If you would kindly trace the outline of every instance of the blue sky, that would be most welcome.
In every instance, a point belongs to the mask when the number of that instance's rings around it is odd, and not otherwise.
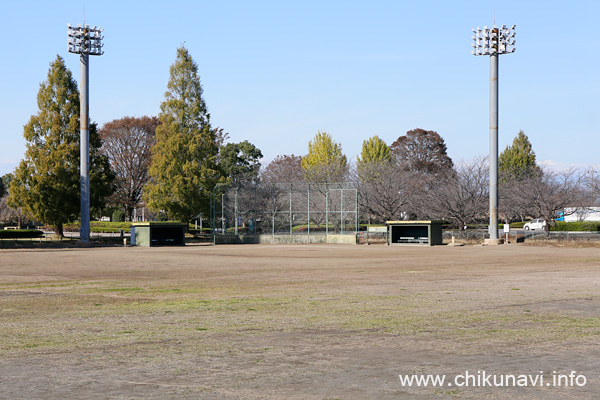
[[[184,43],[198,65],[212,122],[230,134],[230,141],[248,140],[261,149],[267,162],[281,154],[306,154],[308,143],[320,129],[330,133],[350,158],[355,159],[364,139],[377,134],[389,144],[408,131],[417,127],[438,132],[445,139],[450,156],[457,161],[489,153],[489,57],[471,55],[471,28],[494,24],[517,25],[516,53],[500,56],[500,151],[506,147],[521,128],[529,136],[538,160],[560,166],[586,166],[600,163],[599,74],[600,41],[596,40],[600,3],[593,1],[507,1],[494,3],[479,1],[311,1],[293,2],[271,1],[124,1],[83,2],[71,1],[28,1],[3,3],[0,50],[3,59],[0,65],[0,175],[12,171],[24,154],[23,126],[37,110],[36,98],[40,83],[45,81],[49,65],[59,53],[79,82],[79,57],[67,51],[67,23],[82,23],[84,6],[87,24],[105,27],[105,55],[90,59],[90,117],[100,125],[125,116],[158,115],[177,47]]]

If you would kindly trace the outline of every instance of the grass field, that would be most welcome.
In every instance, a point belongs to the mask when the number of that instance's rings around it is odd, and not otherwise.
[[[513,399],[594,398],[600,390],[600,253],[597,248],[562,248],[522,245],[446,247],[406,247],[335,245],[209,246],[194,245],[181,248],[128,248],[0,249],[0,398],[229,399],[397,399],[402,398]],[[398,374],[445,374],[449,376],[480,371],[498,374],[541,374],[550,382],[553,371],[567,374],[574,370],[588,378],[585,387],[402,387]]]

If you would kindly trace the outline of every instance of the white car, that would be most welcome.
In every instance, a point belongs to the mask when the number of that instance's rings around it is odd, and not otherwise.
[[[544,229],[546,226],[546,221],[542,219],[535,219],[523,225],[524,230],[531,230]]]

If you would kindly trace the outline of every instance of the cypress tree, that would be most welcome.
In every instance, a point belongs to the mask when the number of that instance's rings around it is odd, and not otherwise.
[[[216,163],[218,151],[216,132],[210,125],[210,116],[207,111],[197,66],[186,48],[182,46],[178,48],[175,62],[170,66],[170,77],[159,117],[160,123],[156,131],[156,142],[152,149],[152,157],[149,170],[150,180],[146,186],[143,197],[149,206],[156,210],[165,210],[171,219],[187,222],[200,213],[208,214],[210,202],[210,193],[221,176]]]
[[[521,129],[514,139],[511,145],[506,147],[506,149],[499,155],[498,166],[502,181],[506,181],[514,179],[519,180],[533,176],[539,172],[540,170],[536,163],[536,157],[529,139]]]
[[[53,226],[57,235],[63,236],[63,225],[67,222],[72,221],[80,214],[80,148],[80,106],[79,91],[70,71],[66,67],[62,58],[58,56],[50,65],[47,80],[41,84],[37,97],[38,113],[32,116],[24,128],[24,136],[27,142],[25,156],[16,169],[10,187],[9,204],[13,207],[22,207],[25,214],[31,218]],[[90,200],[92,209],[103,208],[106,198],[111,192],[112,175],[107,158],[99,153],[101,143],[97,133],[95,124],[91,124],[89,129],[90,159]]]

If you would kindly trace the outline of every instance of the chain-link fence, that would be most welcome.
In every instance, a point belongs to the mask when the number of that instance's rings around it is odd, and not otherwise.
[[[327,184],[274,184],[245,187],[219,184],[214,189],[211,198],[211,227],[214,235],[284,235],[353,234],[358,230],[358,190],[350,183],[329,183]]]
[[[579,231],[575,232],[563,231],[551,231],[547,232],[543,230],[535,230],[531,231],[521,230],[511,230],[508,237],[511,242],[544,241],[600,241],[600,232],[595,232]],[[467,230],[443,230],[443,239],[447,242],[451,241],[452,237],[458,240],[470,243],[482,242],[489,237],[488,231],[483,229]],[[499,238],[504,238],[506,235],[501,232]]]
[[[387,231],[383,232],[376,232],[363,231],[357,232],[356,239],[356,244],[365,244],[369,245],[374,244],[387,244],[388,239],[388,235]]]
[[[566,241],[600,241],[600,232],[587,232],[583,231],[579,232],[559,231],[554,231],[546,232],[542,230],[537,231],[527,231],[523,234],[524,240],[543,240]]]

